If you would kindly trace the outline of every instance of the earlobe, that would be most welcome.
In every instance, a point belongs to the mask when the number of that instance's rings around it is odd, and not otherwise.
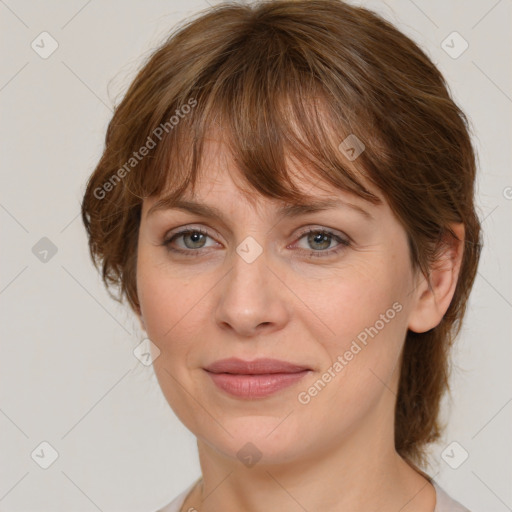
[[[431,269],[429,279],[422,275],[416,289],[416,302],[410,314],[408,328],[412,331],[419,333],[425,332],[435,327],[440,323],[450,304],[455,291],[461,266],[464,247],[464,225],[459,223],[449,225],[458,239],[453,238],[448,232],[442,240],[442,249]]]

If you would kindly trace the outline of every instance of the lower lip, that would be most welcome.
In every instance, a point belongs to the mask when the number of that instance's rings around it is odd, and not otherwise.
[[[311,370],[303,370],[305,371],[294,373],[282,373],[251,375],[247,375],[207,372],[210,376],[217,387],[233,396],[249,399],[254,398],[261,398],[269,396],[277,392],[294,384],[303,378]]]

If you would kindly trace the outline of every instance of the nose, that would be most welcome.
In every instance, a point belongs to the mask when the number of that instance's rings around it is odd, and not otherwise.
[[[290,306],[291,300],[290,293],[283,282],[283,276],[279,276],[279,270],[272,265],[264,250],[254,261],[244,256],[242,252],[233,254],[233,264],[231,269],[224,278],[222,286],[217,287],[217,301],[215,313],[215,321],[221,329],[228,330],[241,337],[252,337],[278,331],[284,327],[290,318]]]

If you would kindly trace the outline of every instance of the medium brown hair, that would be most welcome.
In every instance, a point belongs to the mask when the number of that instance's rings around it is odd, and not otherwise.
[[[481,252],[480,225],[474,206],[475,160],[466,117],[451,98],[443,76],[415,43],[373,12],[335,0],[279,0],[249,5],[226,3],[210,8],[179,28],[149,57],[115,110],[108,127],[103,155],[87,184],[82,206],[82,217],[89,239],[90,254],[108,288],[118,288],[117,301],[125,297],[134,311],[140,313],[136,284],[137,239],[143,198],[164,195],[172,200],[196,184],[204,140],[214,128],[221,128],[242,177],[261,196],[299,203],[309,199],[295,188],[288,164],[291,158],[318,179],[376,203],[380,200],[364,186],[362,176],[380,190],[407,234],[412,266],[427,276],[447,237],[455,236],[448,224],[461,221],[465,228],[464,253],[454,297],[443,319],[435,328],[423,333],[406,333],[395,414],[395,444],[397,452],[409,462],[425,464],[425,445],[439,437],[441,429],[438,417],[440,401],[448,386],[448,351],[460,329]],[[365,150],[353,161],[336,146],[351,134],[364,143]]]

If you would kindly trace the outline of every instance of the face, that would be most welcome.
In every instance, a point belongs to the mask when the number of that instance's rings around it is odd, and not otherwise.
[[[282,214],[283,202],[243,193],[232,178],[237,174],[220,145],[212,141],[205,146],[208,170],[198,183],[194,197],[188,195],[182,199],[216,208],[221,217],[174,208],[150,211],[158,198],[144,199],[138,242],[137,285],[142,317],[147,335],[161,352],[154,362],[154,369],[166,399],[181,421],[201,440],[231,459],[250,441],[261,451],[263,462],[276,463],[312,456],[364,431],[367,443],[380,432],[375,422],[386,424],[392,419],[400,356],[414,302],[414,276],[410,262],[406,234],[386,203],[374,206],[353,195],[297,176],[298,186],[316,201],[333,199],[337,203],[323,210],[295,215]],[[248,375],[249,370],[230,368],[236,375],[206,371],[214,363],[227,357],[248,361],[264,358],[276,359],[297,366],[289,369],[277,368],[251,368],[261,375]]]

